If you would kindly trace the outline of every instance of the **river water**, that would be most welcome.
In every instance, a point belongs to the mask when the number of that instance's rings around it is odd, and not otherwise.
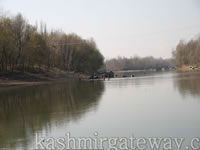
[[[78,137],[93,137],[95,132],[101,137],[131,137],[129,136],[149,138],[150,137],[182,137],[189,141],[191,138],[200,136],[200,73],[188,73],[164,72],[162,73],[156,73],[141,77],[117,79],[113,79],[102,81],[68,81],[61,83],[19,88],[6,89],[0,90],[0,148],[17,149],[35,149],[36,135],[42,137],[51,137],[55,138],[64,137],[70,132],[71,136]]]

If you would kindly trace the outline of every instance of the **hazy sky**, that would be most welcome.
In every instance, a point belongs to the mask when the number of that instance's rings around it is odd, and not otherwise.
[[[0,8],[11,13],[11,14],[22,13],[31,24],[35,24],[36,21],[42,21],[46,23],[48,28],[61,29],[67,33],[75,32],[76,33],[84,38],[94,38],[100,50],[106,58],[110,58],[118,56],[123,56],[130,57],[135,55],[142,56],[152,55],[156,57],[170,57],[172,49],[175,48],[180,39],[188,40],[199,35],[200,33],[200,0],[0,0]]]

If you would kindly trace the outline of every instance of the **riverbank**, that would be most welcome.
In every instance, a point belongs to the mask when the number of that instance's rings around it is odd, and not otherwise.
[[[182,72],[189,72],[196,71],[200,71],[200,67],[199,66],[189,65],[184,65],[180,67],[177,67],[177,71]]]
[[[67,72],[56,69],[45,72],[37,72],[33,73],[27,72],[22,73],[22,72],[4,73],[0,73],[0,88],[8,87],[23,86],[29,86],[43,84],[54,82],[62,82],[66,80],[75,79],[79,80],[80,79],[86,79],[88,76],[84,74],[71,72]]]

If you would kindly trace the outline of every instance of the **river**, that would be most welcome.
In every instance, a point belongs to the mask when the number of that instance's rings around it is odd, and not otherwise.
[[[28,150],[35,149],[36,135],[56,138],[63,137],[70,132],[71,136],[78,137],[93,137],[95,132],[101,137],[128,137],[133,135],[137,137],[184,137],[188,142],[191,138],[200,136],[200,73],[187,73],[163,72],[132,78],[119,78],[102,81],[67,81],[63,83],[7,89],[0,90],[0,148],[4,148],[20,150]]]

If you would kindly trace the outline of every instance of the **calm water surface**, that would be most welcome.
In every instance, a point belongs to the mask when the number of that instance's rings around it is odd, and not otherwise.
[[[36,133],[42,136],[53,137],[64,137],[67,132],[70,132],[72,136],[79,137],[91,137],[96,130],[101,137],[106,136],[128,137],[132,135],[139,137],[184,137],[189,139],[200,135],[200,73],[159,73],[143,77],[120,79],[112,79],[108,81],[100,81],[88,82],[74,81],[66,82],[61,84],[45,85],[31,87],[0,90],[0,148],[19,149],[35,149],[35,137]]]

